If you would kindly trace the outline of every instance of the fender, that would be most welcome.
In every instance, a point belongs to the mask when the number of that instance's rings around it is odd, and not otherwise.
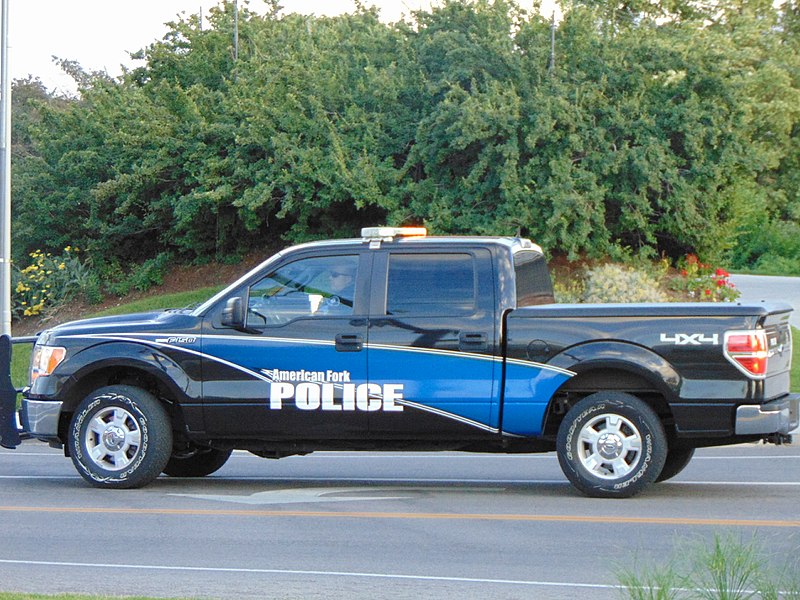
[[[578,378],[582,373],[597,370],[608,370],[627,371],[644,379],[656,390],[660,392],[669,401],[679,396],[682,379],[673,365],[652,350],[639,345],[626,342],[605,340],[584,343],[564,349],[550,360],[548,364],[573,371]]]
[[[185,354],[185,360],[180,363],[159,349],[145,343],[125,342],[109,342],[94,345],[72,354],[62,365],[68,369],[57,369],[51,376],[38,379],[30,390],[30,397],[57,397],[69,399],[71,403],[78,402],[82,399],[85,381],[95,373],[108,368],[133,369],[145,372],[153,377],[166,387],[176,401],[200,402],[199,366],[195,358],[188,353]],[[195,378],[189,376],[184,366],[193,365],[198,371]]]

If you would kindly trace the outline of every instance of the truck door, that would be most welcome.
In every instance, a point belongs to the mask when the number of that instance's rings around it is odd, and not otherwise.
[[[368,420],[364,398],[359,403],[358,392],[365,396],[367,383],[366,314],[370,256],[344,252],[321,256],[317,254],[291,259],[257,277],[239,292],[247,311],[245,331],[207,327],[203,339],[203,394],[206,429],[209,434],[230,437],[278,440],[297,439],[340,439],[367,436]]]
[[[489,249],[448,247],[444,248],[397,249],[387,248],[375,252],[372,296],[370,309],[368,364],[370,385],[374,394],[382,396],[383,403],[370,413],[370,432],[373,437],[384,439],[419,439],[428,437],[433,440],[480,438],[497,431],[499,398],[498,382],[501,372],[496,325],[493,265]]]

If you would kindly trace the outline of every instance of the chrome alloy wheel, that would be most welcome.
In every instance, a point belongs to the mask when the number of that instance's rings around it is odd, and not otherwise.
[[[142,434],[140,425],[132,414],[123,408],[115,406],[111,406],[99,411],[94,415],[86,428],[84,436],[84,442],[88,455],[96,465],[108,471],[120,471],[129,466],[140,450]]]
[[[593,418],[584,425],[579,432],[577,448],[579,459],[584,468],[594,476],[604,479],[619,479],[626,476],[636,468],[642,455],[642,437],[639,431],[629,419],[617,414],[602,414]]]

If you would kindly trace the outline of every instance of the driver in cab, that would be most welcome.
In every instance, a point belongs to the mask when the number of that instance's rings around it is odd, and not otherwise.
[[[341,263],[332,267],[328,274],[327,284],[325,286],[325,299],[323,305],[320,310],[320,314],[348,314],[352,313],[354,294],[356,269],[354,264]]]

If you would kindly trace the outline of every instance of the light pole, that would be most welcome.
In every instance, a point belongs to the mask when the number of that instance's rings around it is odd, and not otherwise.
[[[2,321],[2,327],[0,334],[11,334],[11,175],[10,171],[11,157],[11,89],[9,71],[8,42],[9,14],[9,0],[2,0],[2,22],[0,26],[0,310]]]

